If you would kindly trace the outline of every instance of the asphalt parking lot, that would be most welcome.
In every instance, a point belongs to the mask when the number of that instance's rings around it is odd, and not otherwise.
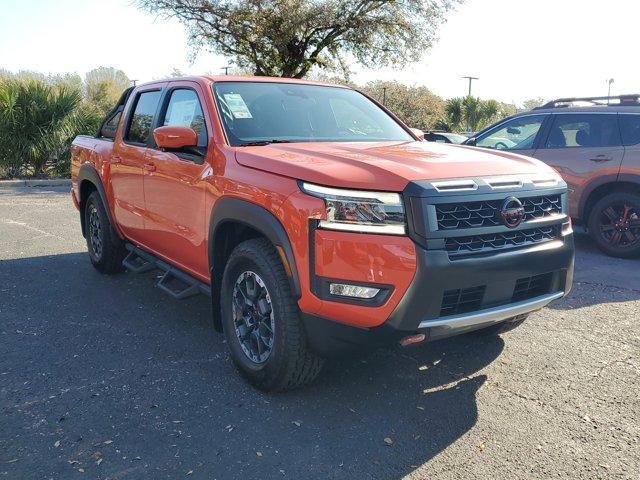
[[[141,479],[146,478],[289,479],[640,478],[640,260],[615,260],[598,253],[583,234],[578,236],[576,283],[570,296],[533,315],[522,327],[499,338],[484,340],[462,337],[405,350],[380,351],[364,359],[334,363],[311,388],[285,394],[265,395],[250,388],[235,372],[222,337],[211,329],[209,299],[202,297],[177,302],[154,288],[154,274],[101,276],[89,264],[76,212],[65,189],[26,189],[0,190],[0,478],[21,479]]]

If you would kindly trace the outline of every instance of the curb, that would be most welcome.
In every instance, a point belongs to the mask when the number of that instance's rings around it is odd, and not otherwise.
[[[0,189],[20,187],[50,187],[71,186],[71,179],[33,179],[31,180],[0,180]]]

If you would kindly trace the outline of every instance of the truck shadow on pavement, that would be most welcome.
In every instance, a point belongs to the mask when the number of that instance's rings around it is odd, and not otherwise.
[[[85,252],[0,261],[0,331],[5,352],[0,356],[2,427],[0,442],[0,472],[11,478],[69,478],[81,468],[87,478],[179,478],[189,473],[189,478],[323,478],[401,479],[448,447],[472,428],[478,418],[477,393],[487,379],[480,371],[496,359],[505,347],[502,338],[479,339],[465,336],[403,350],[381,350],[363,358],[333,361],[316,383],[304,389],[281,394],[258,393],[240,378],[229,358],[223,336],[212,331],[209,300],[203,296],[179,302],[169,298],[153,287],[154,274],[102,276],[93,270]]]

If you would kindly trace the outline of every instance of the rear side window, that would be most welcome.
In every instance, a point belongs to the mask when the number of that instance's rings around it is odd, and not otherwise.
[[[156,111],[161,94],[160,90],[156,91],[144,92],[138,95],[133,113],[130,120],[126,140],[136,143],[146,144],[149,137],[153,119]]]
[[[101,131],[101,136],[105,138],[114,139],[116,133],[117,127],[121,117],[122,113],[121,111],[118,111],[109,118],[104,124]]]
[[[564,148],[579,147],[586,148],[620,146],[621,142],[615,114],[559,114],[556,115],[545,145],[546,148]]]
[[[198,142],[197,146],[203,148],[207,147],[207,131],[202,107],[196,92],[190,89],[174,89],[171,94],[163,123],[164,126],[189,126],[195,131],[198,137]]]
[[[620,114],[619,119],[622,141],[625,146],[635,145],[640,143],[640,115]]]

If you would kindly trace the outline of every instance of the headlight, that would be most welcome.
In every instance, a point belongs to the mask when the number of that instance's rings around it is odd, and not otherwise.
[[[328,229],[360,232],[404,235],[406,231],[406,219],[401,196],[397,193],[348,190],[321,186],[304,182],[300,184],[303,191],[311,195],[325,199],[325,203],[327,219],[320,222],[320,227]]]

